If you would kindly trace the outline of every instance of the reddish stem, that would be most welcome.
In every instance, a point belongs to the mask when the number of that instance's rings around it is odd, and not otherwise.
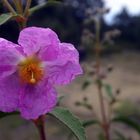
[[[107,120],[105,108],[104,99],[102,91],[102,79],[100,77],[101,61],[100,60],[101,47],[100,44],[100,22],[96,22],[96,45],[95,49],[96,57],[96,70],[97,80],[97,84],[99,99],[101,112],[102,120],[102,127],[105,135],[105,139],[108,140],[110,140],[110,133],[109,135],[110,126],[109,122]]]
[[[40,136],[40,140],[48,140],[46,139],[45,130],[45,123],[44,119],[45,121],[45,116],[40,116],[38,119],[33,121],[36,126],[38,129]]]

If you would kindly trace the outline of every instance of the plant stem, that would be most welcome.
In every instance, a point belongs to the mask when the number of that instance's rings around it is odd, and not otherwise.
[[[22,1],[20,0],[13,0],[16,10],[17,14],[19,15],[16,19],[17,22],[19,27],[20,31],[26,27],[27,20],[26,17],[23,16],[23,8]]]
[[[26,6],[24,12],[24,14],[23,14],[25,17],[28,16],[29,9],[31,5],[32,0],[27,0]]]
[[[106,117],[106,113],[105,108],[104,99],[102,91],[102,80],[100,76],[100,68],[101,66],[100,55],[101,50],[100,46],[101,48],[100,43],[100,22],[98,19],[96,22],[95,20],[96,26],[96,44],[95,48],[96,58],[96,67],[97,83],[98,93],[100,105],[102,120],[102,127],[105,135],[105,139],[108,140],[110,140],[109,131],[109,126],[108,121]]]
[[[19,15],[20,14],[23,14],[23,8],[21,0],[13,0],[14,3],[17,11]]]
[[[44,116],[40,116],[37,120],[34,120],[34,122],[36,126],[38,129],[40,136],[40,140],[47,140],[45,134],[45,127]]]
[[[16,12],[9,2],[7,0],[3,0],[3,2],[10,12],[14,15],[16,15]]]
[[[46,140],[45,131],[44,130],[44,126],[42,126],[38,127],[38,128],[40,136],[40,140]]]
[[[15,4],[19,14],[21,14],[23,18],[19,18],[19,21],[17,20],[19,27],[20,30],[24,29],[26,27],[28,18],[28,14],[29,10],[32,0],[27,0],[26,6],[24,11],[23,12],[23,8],[21,4],[22,4],[21,1],[21,0],[20,1],[14,0]]]
[[[20,31],[25,28],[27,23],[25,18],[22,22],[18,22],[19,29]]]

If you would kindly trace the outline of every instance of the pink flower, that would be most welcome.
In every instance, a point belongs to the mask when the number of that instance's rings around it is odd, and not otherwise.
[[[61,43],[58,38],[55,32],[48,28],[29,27],[21,31],[18,41],[19,45],[17,45],[2,38],[0,38],[0,98],[0,110],[4,112],[11,112],[16,110],[20,112],[22,117],[26,119],[37,119],[41,115],[45,114],[53,109],[56,104],[57,100],[57,95],[55,90],[54,85],[62,85],[67,84],[76,77],[74,76],[81,74],[82,72],[81,68],[79,64],[79,55],[77,51],[72,44],[65,43]]]

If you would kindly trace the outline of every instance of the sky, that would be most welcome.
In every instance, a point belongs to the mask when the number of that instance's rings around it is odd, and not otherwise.
[[[140,0],[103,0],[105,1],[105,5],[107,8],[111,8],[111,9],[110,13],[105,16],[106,21],[109,23],[111,23],[113,19],[113,16],[119,12],[120,12],[123,7],[127,7],[128,10],[130,14],[134,15],[135,14],[140,14]]]

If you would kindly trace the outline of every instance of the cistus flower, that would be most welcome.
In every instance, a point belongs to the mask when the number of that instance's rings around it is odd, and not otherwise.
[[[58,38],[55,32],[48,28],[29,27],[22,30],[19,36],[18,42],[19,46],[0,37],[0,111],[6,112],[19,111],[22,117],[26,119],[37,119],[41,115],[43,115],[52,110],[56,104],[57,100],[57,95],[56,91],[54,87],[56,85],[63,85],[67,84],[72,80],[78,75],[82,73],[82,70],[79,63],[79,55],[77,51],[72,44],[65,43],[61,43]]]

